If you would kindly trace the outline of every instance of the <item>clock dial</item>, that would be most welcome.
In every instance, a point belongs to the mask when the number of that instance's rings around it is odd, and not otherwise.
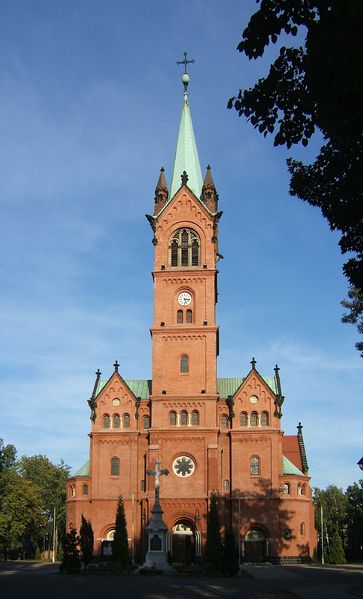
[[[181,292],[178,297],[178,301],[179,305],[184,306],[188,306],[191,302],[192,298],[190,293],[188,292]]]

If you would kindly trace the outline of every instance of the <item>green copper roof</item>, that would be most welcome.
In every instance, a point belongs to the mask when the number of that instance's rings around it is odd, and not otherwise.
[[[229,395],[233,395],[237,390],[245,379],[246,378],[217,378],[217,388],[219,395],[222,399],[227,399]],[[263,379],[271,389],[275,393],[277,393],[276,383],[274,377],[263,377]]]
[[[74,477],[89,476],[90,472],[90,462],[88,461],[73,475]]]
[[[217,378],[217,390],[221,399],[226,399],[235,393],[245,379],[246,378]],[[147,400],[152,392],[152,380],[139,379],[137,380],[125,380],[125,382],[134,395],[141,398],[143,400]],[[274,377],[263,377],[263,379],[274,393],[277,393],[276,381]],[[96,396],[98,395],[107,382],[106,380],[101,380],[100,378],[96,392]]]
[[[181,186],[181,174],[186,171],[188,178],[187,186],[193,191],[197,198],[200,198],[203,184],[201,169],[193,129],[187,94],[185,92],[178,138],[174,162],[172,178],[170,188],[170,200]]]
[[[147,399],[151,393],[151,380],[124,380],[130,389],[136,397],[140,397],[142,399]]]
[[[289,460],[284,456],[282,456],[282,471],[284,475],[295,475],[304,476],[304,474]]]

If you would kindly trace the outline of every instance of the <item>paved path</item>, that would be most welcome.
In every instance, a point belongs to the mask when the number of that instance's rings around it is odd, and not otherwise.
[[[354,596],[363,597],[363,565],[328,568],[309,566],[247,566],[246,570],[253,575],[254,579],[233,578],[188,578],[184,576],[147,577],[138,575],[119,576],[113,575],[85,575],[69,576],[59,574],[59,564],[19,562],[0,562],[0,595],[1,599],[75,599],[132,599],[326,599],[354,599]]]

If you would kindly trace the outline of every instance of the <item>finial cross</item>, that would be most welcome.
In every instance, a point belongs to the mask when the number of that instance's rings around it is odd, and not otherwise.
[[[119,368],[119,364],[117,360],[116,360],[114,364],[113,365],[116,373],[117,371],[118,373]]]
[[[187,57],[187,52],[184,52],[184,60],[179,61],[178,60],[176,64],[178,65],[180,64],[184,64],[185,71],[184,72],[186,75],[187,73],[187,64],[194,63],[195,63],[195,61],[194,59],[188,60]]]
[[[256,361],[254,357],[253,357],[250,363],[251,363],[253,371],[254,369],[255,371]]]
[[[155,468],[146,470],[146,473],[155,477],[155,500],[156,502],[159,498],[160,488],[160,476],[165,475],[167,476],[170,472],[166,469],[160,469],[161,464],[161,460],[158,458],[155,463]]]

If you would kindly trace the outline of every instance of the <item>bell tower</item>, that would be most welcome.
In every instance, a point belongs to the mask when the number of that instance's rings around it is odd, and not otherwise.
[[[154,215],[146,215],[154,231],[154,268],[153,272],[154,292],[154,321],[151,328],[152,344],[152,380],[153,426],[167,426],[168,422],[157,407],[157,402],[162,401],[164,406],[183,400],[197,400],[209,403],[217,401],[217,380],[218,328],[216,321],[218,240],[218,222],[222,213],[217,211],[217,195],[209,166],[203,183],[189,106],[188,91],[189,76],[185,71],[183,75],[184,93],[182,112],[169,195],[163,168],[156,187]],[[216,426],[214,408],[206,412],[205,426]]]

